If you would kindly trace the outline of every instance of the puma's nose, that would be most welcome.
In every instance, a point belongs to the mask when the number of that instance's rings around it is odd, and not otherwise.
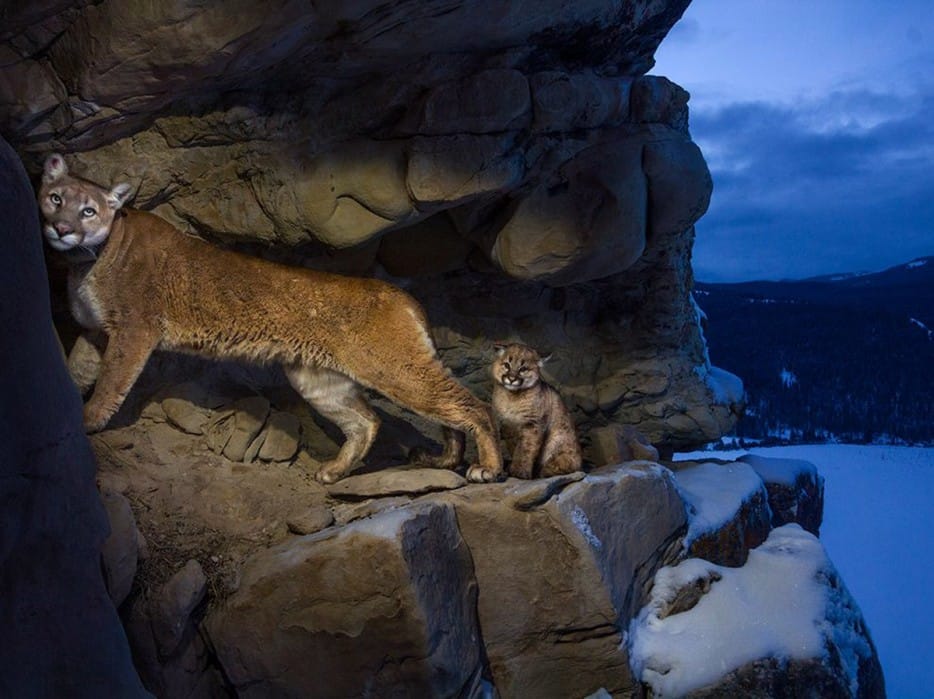
[[[61,236],[66,235],[72,232],[74,230],[70,224],[63,222],[59,222],[55,224],[55,229]]]

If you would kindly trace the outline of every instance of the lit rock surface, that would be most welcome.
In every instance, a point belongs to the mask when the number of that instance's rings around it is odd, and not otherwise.
[[[688,93],[665,77],[647,75],[659,43],[687,6],[687,0],[510,1],[494,12],[477,0],[453,0],[440,11],[429,2],[308,4],[288,0],[222,4],[44,0],[7,7],[0,42],[0,129],[35,172],[49,150],[64,150],[74,171],[100,182],[129,181],[136,189],[133,206],[154,211],[186,230],[285,261],[354,274],[391,274],[427,306],[436,333],[447,337],[442,356],[477,393],[485,392],[489,341],[518,339],[556,355],[555,378],[584,427],[633,423],[661,451],[699,446],[730,429],[742,407],[742,390],[722,392],[714,382],[690,294],[693,223],[705,212],[713,188],[708,169],[688,130]],[[171,411],[182,430],[208,429],[197,410],[180,414],[175,403]],[[225,448],[243,458],[251,426],[242,423]]]
[[[420,696],[458,696],[480,673],[475,586],[470,558],[450,507],[423,505],[387,513],[315,535],[300,538],[260,554],[246,564],[239,590],[208,619],[207,627],[223,668],[240,696],[390,696],[402,691]]]

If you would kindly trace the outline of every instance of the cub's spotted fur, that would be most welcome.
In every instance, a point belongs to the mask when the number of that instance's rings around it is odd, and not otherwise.
[[[495,344],[496,355],[492,365],[492,373],[494,380],[493,409],[512,459],[509,469],[510,475],[521,478],[547,477],[581,470],[582,458],[573,421],[558,392],[542,380],[540,371],[544,361],[535,350],[523,344]]]
[[[318,479],[329,483],[341,478],[370,450],[380,421],[365,400],[361,385],[375,390],[404,407],[444,425],[445,449],[430,465],[452,468],[461,463],[465,430],[476,438],[479,462],[468,469],[468,480],[497,481],[503,470],[489,408],[449,375],[436,354],[423,308],[405,292],[379,280],[346,277],[277,264],[219,249],[185,234],[152,213],[122,209],[131,188],[121,183],[109,190],[69,174],[63,157],[54,153],[46,161],[38,199],[45,221],[44,236],[55,250],[88,253],[73,260],[68,285],[73,316],[86,328],[103,330],[108,339],[95,389],[84,409],[87,430],[101,430],[123,402],[152,352],[159,348],[196,353],[203,356],[282,364],[293,387],[322,414],[337,424],[347,437],[337,457],[319,470]]]

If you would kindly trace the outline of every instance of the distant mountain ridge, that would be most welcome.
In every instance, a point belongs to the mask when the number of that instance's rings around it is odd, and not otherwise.
[[[784,441],[888,441],[934,444],[934,256],[920,258],[879,272],[823,276],[800,280],[729,283],[696,283],[694,297],[707,316],[705,331],[712,362],[743,378],[748,400],[747,416],[739,423],[735,436],[747,440]]]

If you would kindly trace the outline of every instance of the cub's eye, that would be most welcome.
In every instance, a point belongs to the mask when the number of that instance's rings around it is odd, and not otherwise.
[[[511,369],[510,363],[508,361],[504,361],[503,364],[504,369],[508,371]]]
[[[83,218],[90,218],[96,215],[96,210],[91,207],[87,207],[81,210],[81,214]]]
[[[526,374],[528,371],[528,367],[524,366],[523,366],[518,369],[518,373],[521,374]]]
[[[62,200],[58,193],[52,193],[49,198],[52,203],[57,206],[59,206],[62,204]]]

